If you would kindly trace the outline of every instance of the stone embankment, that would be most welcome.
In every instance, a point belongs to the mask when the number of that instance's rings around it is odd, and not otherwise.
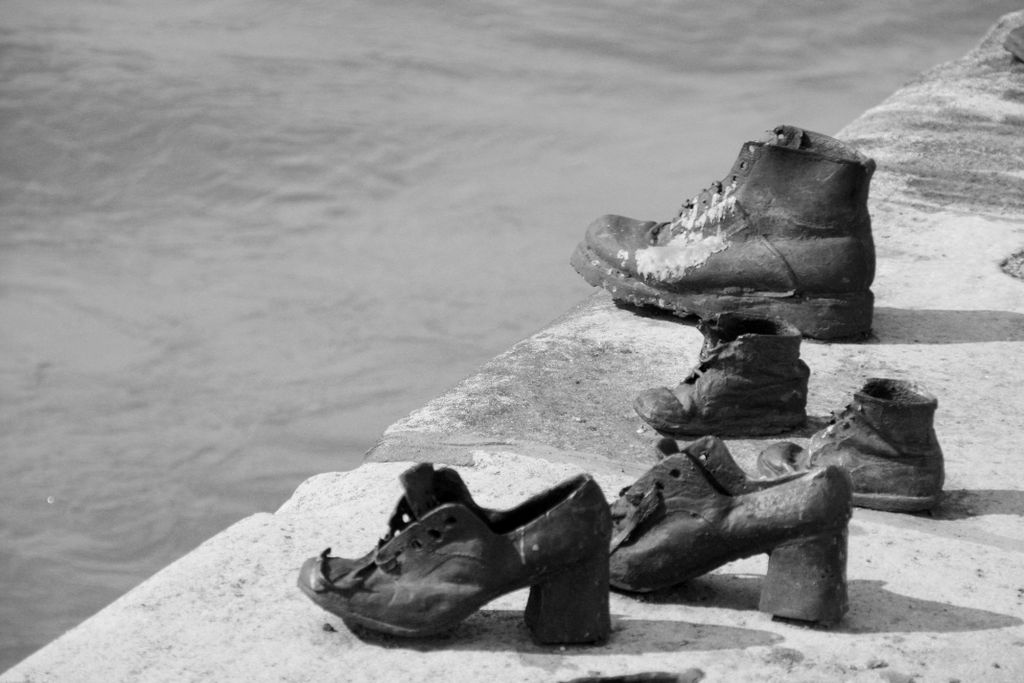
[[[1024,678],[1024,286],[1000,266],[1024,245],[1024,66],[1002,47],[1008,31],[1024,23],[1021,12],[1005,16],[970,54],[923,74],[837,134],[878,161],[870,202],[878,258],[874,338],[862,343],[804,343],[802,355],[812,370],[808,408],[812,423],[793,440],[804,441],[871,376],[915,379],[939,398],[936,428],[946,461],[946,498],[930,517],[856,509],[850,527],[848,573],[851,611],[837,628],[813,629],[777,622],[756,610],[765,557],[732,563],[677,590],[642,599],[612,594],[613,637],[604,647],[543,648],[532,644],[521,618],[526,591],[501,597],[444,637],[422,641],[358,638],[294,587],[301,561],[328,546],[341,555],[361,555],[378,536],[399,493],[396,477],[413,459],[457,464],[478,500],[487,506],[508,506],[580,470],[592,472],[609,496],[653,463],[652,434],[629,407],[637,390],[680,379],[695,361],[702,339],[694,327],[617,308],[599,292],[547,328],[512,347],[465,381],[388,429],[363,465],[352,472],[323,474],[305,482],[279,511],[244,518],[1,676],[2,681],[213,680],[550,681],[662,671],[710,681],[1018,681]],[[748,469],[768,438],[728,441],[739,462]]]

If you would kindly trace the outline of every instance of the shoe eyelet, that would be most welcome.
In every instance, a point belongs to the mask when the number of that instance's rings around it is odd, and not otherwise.
[[[706,464],[709,458],[709,451],[705,450],[699,453],[699,459],[701,462]]]
[[[678,469],[673,469],[668,473],[674,478],[679,478],[682,472]]]
[[[457,519],[453,516],[449,516],[445,518],[444,523],[447,526],[452,526],[456,523]]]
[[[427,532],[430,537],[435,540],[439,540],[443,534],[437,529],[430,528]]]
[[[410,546],[414,548],[415,549],[421,549],[422,547],[422,542],[418,539],[414,539],[410,542]]]
[[[655,489],[660,491],[664,489],[664,483],[660,481],[656,481],[655,484]]]

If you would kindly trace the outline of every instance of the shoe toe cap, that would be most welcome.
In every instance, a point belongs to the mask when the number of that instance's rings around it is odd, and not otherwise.
[[[776,477],[801,471],[807,470],[809,465],[801,456],[805,455],[803,448],[791,442],[778,442],[769,446],[758,455],[757,462],[758,473],[763,476]]]
[[[636,412],[643,420],[659,431],[670,432],[676,431],[684,426],[686,421],[689,416],[689,412],[677,396],[668,387],[659,387],[644,391],[636,397],[633,404]]]
[[[329,592],[333,586],[360,566],[361,560],[336,557],[326,557],[321,556],[307,559],[303,564],[299,572],[298,585],[306,594],[311,596],[322,593]]]
[[[650,221],[641,221],[617,215],[605,215],[592,222],[587,230],[585,242],[591,251],[603,260],[621,269],[635,269],[634,253],[637,249],[650,246],[651,232],[658,223]]]

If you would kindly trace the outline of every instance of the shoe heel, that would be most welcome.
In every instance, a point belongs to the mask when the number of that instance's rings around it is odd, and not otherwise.
[[[576,644],[605,642],[610,630],[609,601],[609,561],[606,553],[600,553],[595,557],[574,565],[561,572],[548,577],[531,587],[524,618],[538,644]]]
[[[827,624],[838,622],[848,609],[846,576],[847,532],[845,527],[841,532],[810,537],[785,544],[771,551],[767,574],[762,586],[759,609],[780,618]]]

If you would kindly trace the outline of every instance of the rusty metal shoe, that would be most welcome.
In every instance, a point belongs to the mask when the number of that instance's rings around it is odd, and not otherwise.
[[[358,560],[330,556],[330,549],[304,563],[298,579],[299,588],[318,605],[341,618],[348,625],[399,636],[416,637],[432,635],[450,629],[495,597],[527,586],[531,587],[524,617],[536,641],[549,644],[597,643],[605,640],[609,634],[608,579],[609,510],[602,491],[589,475],[578,475],[508,510],[487,510],[476,505],[456,471],[420,463],[400,476],[405,492],[389,522],[389,531],[373,550]]]
[[[727,436],[776,434],[798,427],[806,421],[806,404],[809,369],[800,358],[801,335],[796,327],[784,321],[759,318],[740,313],[718,315],[699,324],[704,340],[698,364],[675,389],[660,387],[644,391],[634,399],[634,409],[641,418],[655,429],[666,434],[713,434]]]
[[[846,565],[847,527],[851,512],[851,485],[849,475],[842,468],[828,467],[767,482],[750,482],[752,491],[738,494],[729,489],[746,488],[736,471],[741,469],[724,461],[722,452],[707,454],[714,471],[689,449],[665,457],[633,485],[623,490],[612,508],[613,528],[609,563],[611,586],[624,591],[646,592],[673,586],[711,571],[731,561],[762,553],[769,553],[769,568],[763,583],[759,608],[780,618],[827,624],[839,621],[847,610]],[[671,447],[663,442],[659,447],[669,451]]]
[[[594,221],[570,260],[572,265],[590,284],[608,289],[614,299],[631,304],[657,307],[681,316],[708,317],[717,313],[742,310],[765,317],[786,318],[806,336],[824,339],[865,337],[870,331],[873,309],[872,283],[875,269],[875,254],[866,199],[875,162],[836,138],[789,126],[777,126],[767,142],[745,142],[729,174],[683,205],[677,218],[666,222],[643,221],[609,214]]]
[[[944,479],[943,455],[934,430],[934,417],[938,399],[915,383],[896,379],[872,378],[854,395],[854,399],[845,409],[834,415],[830,425],[812,436],[807,450],[788,442],[772,445],[758,456],[758,470],[761,475],[772,477],[828,465],[840,466],[849,471],[853,482],[853,505],[881,510],[910,512],[929,510],[940,501]]]

